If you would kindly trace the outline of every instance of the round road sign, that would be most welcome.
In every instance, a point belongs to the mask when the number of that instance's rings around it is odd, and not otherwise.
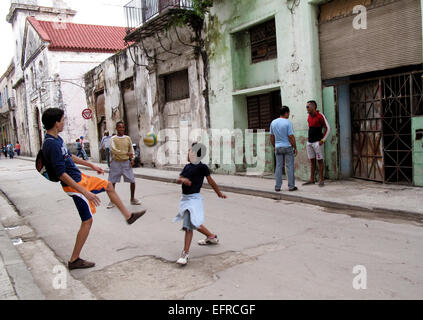
[[[91,119],[92,117],[92,113],[91,109],[87,108],[83,110],[82,113],[82,117],[85,119]]]

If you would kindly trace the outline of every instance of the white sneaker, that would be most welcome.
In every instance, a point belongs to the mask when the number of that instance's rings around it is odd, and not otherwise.
[[[207,245],[218,244],[219,240],[216,234],[214,238],[211,238],[207,237],[206,239],[202,239],[198,241],[198,245]]]
[[[188,261],[189,257],[189,253],[185,253],[183,250],[181,256],[176,262],[177,264],[186,265]]]
[[[111,202],[109,202],[108,206],[107,204],[107,209],[111,209],[111,208],[115,207],[115,204]]]

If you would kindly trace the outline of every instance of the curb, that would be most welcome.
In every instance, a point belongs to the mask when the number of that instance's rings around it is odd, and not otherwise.
[[[270,191],[264,191],[248,188],[219,185],[219,189],[223,191],[240,194],[276,200],[280,200],[296,202],[324,207],[334,209],[339,209],[366,212],[377,214],[383,214],[384,217],[391,218],[417,220],[421,221],[423,218],[423,214],[417,212],[402,210],[397,210],[380,207],[369,207],[361,205],[352,205],[339,202],[305,197]],[[169,183],[176,183],[175,179],[148,175],[136,173],[134,171],[134,176],[137,178]],[[85,166],[77,165],[77,167],[85,170],[94,171],[93,169]],[[202,188],[209,189],[213,188],[205,181]],[[34,161],[36,159],[27,158],[20,158],[21,160]],[[109,169],[103,168],[104,172],[109,172]]]

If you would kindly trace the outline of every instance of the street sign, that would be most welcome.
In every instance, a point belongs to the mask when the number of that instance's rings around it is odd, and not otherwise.
[[[91,109],[87,108],[83,110],[82,112],[82,116],[84,119],[88,119],[87,120],[92,118],[92,113]]]

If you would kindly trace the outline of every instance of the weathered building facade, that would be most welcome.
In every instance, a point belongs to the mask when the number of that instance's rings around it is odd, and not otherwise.
[[[222,171],[231,173],[244,172],[250,167],[256,167],[256,174],[272,174],[274,170],[274,156],[269,137],[270,122],[279,116],[277,108],[283,104],[290,107],[292,120],[297,140],[298,151],[295,166],[297,176],[304,178],[308,175],[308,161],[305,149],[307,134],[307,115],[305,105],[308,100],[316,100],[321,110],[322,98],[318,38],[318,8],[305,1],[249,0],[247,1],[217,1],[211,9],[207,27],[207,43],[210,66],[210,105],[211,127],[218,128],[241,129],[244,133],[244,148],[245,162],[240,165],[225,166]],[[254,144],[248,143],[246,128],[254,132]],[[256,131],[265,131],[265,137]]]
[[[207,129],[209,125],[209,117],[207,103],[207,87],[204,76],[205,66],[199,43],[198,34],[188,26],[178,26],[169,24],[173,13],[189,10],[189,1],[175,4],[171,1],[150,1],[142,10],[141,1],[134,1],[126,5],[127,17],[136,17],[136,20],[128,20],[129,28],[126,40],[133,44],[123,51],[109,58],[99,66],[86,74],[85,81],[88,105],[95,115],[90,123],[91,154],[96,159],[100,158],[98,143],[101,139],[106,128],[111,133],[115,132],[116,122],[122,120],[126,123],[128,134],[141,151],[141,162],[148,166],[180,166],[186,162],[189,141],[198,140],[190,136],[194,129]],[[146,147],[141,139],[150,131],[159,134],[159,139],[165,143],[155,148]],[[159,155],[162,150],[165,159]]]
[[[35,155],[38,150],[37,147],[40,143],[39,137],[42,130],[40,122],[36,120],[40,117],[34,113],[34,110],[27,110],[31,103],[28,103],[26,86],[28,82],[25,78],[25,71],[22,65],[22,56],[24,49],[24,34],[27,27],[27,18],[31,16],[36,17],[43,20],[54,21],[58,23],[70,21],[76,12],[64,6],[57,1],[54,3],[59,6],[51,7],[40,6],[36,0],[12,0],[10,8],[6,20],[11,24],[15,42],[15,54],[13,60],[15,67],[13,83],[15,107],[13,111],[14,119],[16,119],[16,139],[21,143],[21,153],[25,155]],[[28,79],[31,76],[27,70]]]
[[[14,113],[16,105],[15,100],[13,86],[15,67],[13,61],[9,66],[5,73],[0,77],[0,138],[0,146],[7,145],[9,142],[14,144],[17,140],[17,130],[16,119]]]
[[[16,138],[21,142],[22,154],[35,156],[42,144],[43,132],[41,121],[42,112],[48,107],[58,107],[64,109],[67,120],[62,136],[67,144],[72,147],[79,136],[88,136],[88,124],[82,117],[82,110],[86,108],[86,103],[83,77],[85,73],[125,46],[123,39],[126,28],[118,27],[98,26],[72,23],[71,21],[76,12],[62,6],[51,8],[38,6],[36,1],[19,1],[19,3],[12,2],[7,20],[11,25],[16,38],[16,45],[14,85],[16,107],[14,111],[14,118],[16,122]]]
[[[256,163],[264,162],[264,171],[270,173],[274,170],[273,149],[268,139],[269,123],[279,115],[275,112],[281,104],[290,106],[299,153],[296,159],[296,175],[305,180],[309,174],[309,163],[305,150],[308,126],[305,105],[308,100],[316,100],[331,126],[332,132],[325,146],[325,175],[332,179],[353,177],[376,181],[422,185],[422,77],[422,6],[420,0],[389,0],[281,1],[273,0],[263,1],[249,0],[245,1],[216,1],[211,10],[206,30],[210,70],[209,86],[211,128],[266,130],[265,142],[258,140],[259,133],[255,134],[253,149],[245,142],[243,152],[247,160],[256,154]],[[232,173],[245,171],[249,164],[239,165],[234,164],[221,171]]]
[[[330,178],[344,178],[351,177],[389,183],[413,184],[423,186],[423,105],[422,4],[421,0],[381,0],[345,1],[318,1],[320,14],[319,19],[319,40],[323,87],[324,109],[333,120],[336,128],[330,149],[333,156],[330,160],[329,174]]]

